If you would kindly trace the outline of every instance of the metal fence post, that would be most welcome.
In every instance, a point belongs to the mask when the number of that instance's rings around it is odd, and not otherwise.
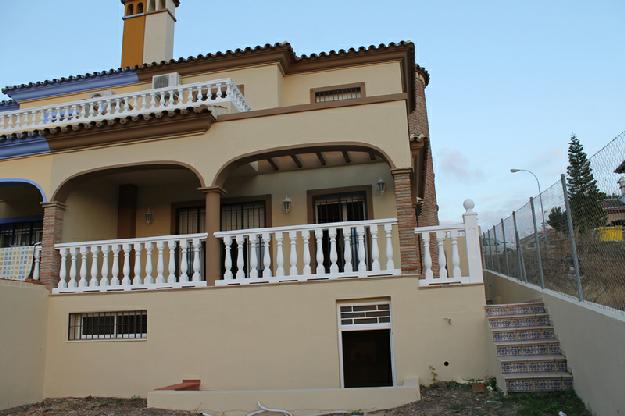
[[[534,202],[534,198],[530,196],[530,203],[532,214],[534,237],[536,248],[537,258],[539,269],[539,273],[541,286],[544,290],[545,285],[544,280],[544,276],[542,260],[540,243],[537,232],[537,226],[535,212]]]
[[[506,240],[504,222],[502,218],[501,220],[502,233],[503,245],[504,255],[506,267],[506,273],[509,277],[510,273],[510,270],[508,256],[506,248],[506,244],[507,244]]]
[[[501,272],[501,271],[499,263],[498,248],[498,244],[495,225],[492,227],[493,231],[494,245],[494,250],[495,252],[493,266],[497,272]]]
[[[577,247],[574,234],[574,231],[570,205],[566,183],[566,179],[564,173],[561,176],[561,181],[565,204],[565,208],[567,220],[568,231],[571,247],[571,252],[576,278],[578,297],[579,301],[583,301],[583,288],[581,283],[581,279],[579,261],[577,251]]]
[[[514,227],[516,250],[517,260],[518,274],[517,278],[521,280],[526,280],[523,270],[523,261],[520,243],[517,226],[516,217],[516,212],[512,210],[512,215]]]

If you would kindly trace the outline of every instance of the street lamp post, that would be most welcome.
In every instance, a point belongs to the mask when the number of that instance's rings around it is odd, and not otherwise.
[[[541,185],[539,180],[537,176],[532,171],[524,169],[519,169],[514,168],[510,169],[510,173],[525,172],[530,173],[535,179],[538,187],[539,195],[539,200],[541,208],[542,224],[543,233],[545,240],[546,238],[546,227],[545,223],[544,210],[542,198],[542,194]]]

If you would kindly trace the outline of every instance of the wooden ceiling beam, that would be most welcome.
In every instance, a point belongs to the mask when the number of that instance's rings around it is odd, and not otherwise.
[[[267,161],[270,164],[274,171],[279,171],[279,167],[278,166],[274,161],[272,158],[268,158]]]
[[[326,162],[327,163],[324,157],[322,152],[316,152],[317,157],[322,166],[326,166]]]
[[[302,168],[303,166],[301,161],[297,156],[296,154],[291,154],[293,155],[290,155],[294,163],[296,164],[297,168]]]

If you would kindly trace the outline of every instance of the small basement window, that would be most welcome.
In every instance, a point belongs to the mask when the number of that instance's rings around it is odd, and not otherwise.
[[[328,87],[313,89],[311,90],[312,102],[318,103],[358,99],[365,96],[364,89],[364,83],[358,83],[341,86]]]
[[[147,310],[141,310],[139,311],[100,312],[82,313],[72,313],[69,315],[68,332],[68,340],[91,340],[114,339],[147,339]]]
[[[342,375],[343,387],[348,388],[393,386],[393,378],[391,344],[391,319],[390,304],[386,302],[373,302],[369,303],[347,304],[339,304],[339,330],[342,365]]]

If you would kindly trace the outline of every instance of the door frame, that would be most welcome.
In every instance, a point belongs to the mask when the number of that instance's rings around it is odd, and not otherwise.
[[[339,365],[340,387],[344,389],[345,385],[344,379],[343,346],[342,333],[344,332],[342,328],[340,306],[358,306],[387,303],[389,305],[390,317],[390,322],[386,324],[374,324],[362,325],[362,327],[355,327],[345,330],[346,332],[378,330],[389,329],[389,334],[391,375],[392,387],[397,386],[395,361],[393,320],[393,308],[391,299],[370,299],[372,300],[353,301],[337,301],[336,306],[338,347],[339,359]]]

